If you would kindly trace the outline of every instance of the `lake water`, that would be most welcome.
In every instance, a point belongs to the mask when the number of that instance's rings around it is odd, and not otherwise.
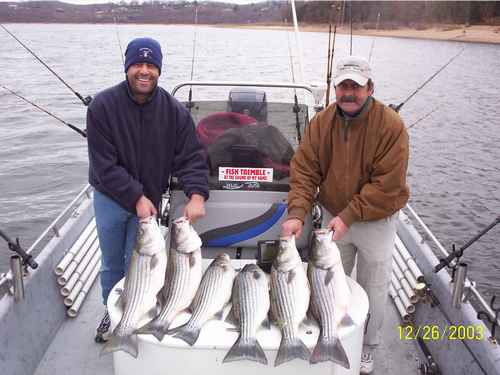
[[[466,47],[463,54],[405,105],[401,113],[407,126],[433,110],[432,114],[410,130],[411,154],[408,180],[411,190],[411,204],[448,250],[453,242],[460,246],[500,215],[500,86],[500,46],[495,45],[388,38],[376,38],[372,60],[375,79],[375,97],[387,103],[400,103],[461,48]],[[46,227],[86,184],[88,163],[85,139],[0,88],[0,228],[13,237],[20,237],[22,245],[27,248]],[[159,40],[166,53],[160,84],[170,91],[176,83],[190,79],[194,30],[192,26],[132,25],[66,25],[12,24],[6,26],[28,45],[76,90],[84,95],[92,95],[124,78],[118,36],[123,47],[134,37],[150,36]],[[293,34],[278,30],[256,30],[197,27],[196,32],[197,45],[193,79],[232,80],[291,81],[289,42],[295,51]],[[0,82],[71,123],[84,129],[86,109],[73,94],[8,35],[0,29]],[[500,294],[499,225],[466,251],[465,259],[469,264],[469,275],[487,295]],[[327,33],[301,33],[304,55],[304,76],[307,81],[325,81]],[[353,53],[367,57],[373,38],[354,36]],[[337,39],[336,57],[349,52],[348,37],[340,35]],[[4,242],[0,242],[0,272],[7,268],[9,252]],[[299,72],[295,57],[295,76]]]

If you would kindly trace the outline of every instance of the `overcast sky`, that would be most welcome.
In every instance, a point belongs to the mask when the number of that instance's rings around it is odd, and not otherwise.
[[[87,4],[106,3],[113,2],[117,3],[121,1],[120,0],[116,0],[112,1],[108,0],[60,0],[60,1],[68,3],[77,4]],[[265,0],[209,0],[203,0],[206,1],[214,1],[230,3],[241,4],[255,3],[260,2]],[[0,0],[0,2],[25,2],[22,0]],[[144,0],[138,0],[141,4]],[[130,0],[125,0],[126,2],[130,2]],[[188,0],[186,1],[190,1],[192,0]]]

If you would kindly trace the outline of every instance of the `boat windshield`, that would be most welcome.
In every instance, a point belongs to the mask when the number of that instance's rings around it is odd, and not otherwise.
[[[197,136],[204,147],[210,172],[210,189],[226,189],[236,186],[240,189],[282,190],[284,186],[288,187],[290,161],[298,145],[299,131],[302,135],[308,120],[307,106],[299,104],[297,112],[293,103],[285,103],[267,102],[265,94],[256,91],[251,95],[237,91],[231,91],[227,101],[200,101],[192,102],[190,108],[196,127]]]

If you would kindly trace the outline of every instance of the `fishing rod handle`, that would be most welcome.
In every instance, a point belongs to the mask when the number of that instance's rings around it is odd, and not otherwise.
[[[12,241],[1,229],[0,232],[0,237],[4,238],[4,239],[7,243],[10,250],[15,252],[22,258],[23,262],[23,264],[28,264],[32,269],[36,269],[38,267],[38,263],[34,260],[32,255],[28,254],[20,245],[19,240],[20,239],[16,238],[16,242]]]

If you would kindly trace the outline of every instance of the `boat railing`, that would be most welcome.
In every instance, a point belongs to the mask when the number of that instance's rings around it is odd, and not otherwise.
[[[90,199],[93,188],[88,183],[79,193],[51,223],[45,230],[26,251],[27,254],[33,254],[43,241],[46,241],[48,237],[60,237],[60,227],[81,203],[83,199]],[[11,290],[12,280],[12,273],[10,271],[6,273],[0,274],[0,297]]]
[[[228,87],[232,86],[253,87],[280,88],[299,89],[303,89],[309,92],[313,96],[316,94],[313,86],[307,84],[295,83],[267,82],[252,82],[230,81],[187,81],[179,84],[174,87],[171,93],[174,97],[178,90],[184,87],[195,86],[207,86],[222,87],[220,86]]]
[[[486,312],[492,322],[496,320],[498,325],[500,325],[500,319],[497,318],[495,313],[488,302],[483,297],[475,286],[475,283],[468,279],[466,279],[464,290],[464,295],[468,294],[474,296],[477,303],[480,311]],[[419,225],[425,233],[428,238],[429,238],[439,251],[444,258],[448,257],[449,253],[439,241],[423,221],[408,203],[406,206],[406,208],[411,215]]]

